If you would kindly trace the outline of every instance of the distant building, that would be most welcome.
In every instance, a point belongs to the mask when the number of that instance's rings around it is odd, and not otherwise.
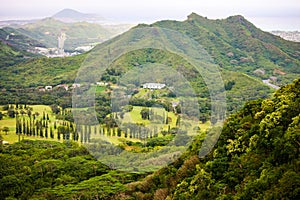
[[[52,90],[52,86],[45,86],[45,90]]]
[[[109,84],[105,82],[96,82],[96,85],[101,86],[107,86]]]
[[[157,83],[146,83],[142,85],[144,89],[162,89],[167,86],[165,84]]]
[[[0,143],[3,145],[8,145],[10,143],[8,141],[0,140]]]
[[[69,87],[69,86],[65,84],[62,84],[58,85],[54,88],[63,88],[67,91]]]
[[[64,53],[64,42],[66,39],[66,34],[63,32],[62,31],[59,37],[58,35],[58,53],[59,55],[63,55]]]

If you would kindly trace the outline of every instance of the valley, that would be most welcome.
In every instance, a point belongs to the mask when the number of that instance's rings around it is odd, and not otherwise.
[[[214,20],[192,13],[184,21],[164,20],[148,24],[112,24],[99,15],[81,13],[71,9],[65,9],[51,17],[9,25],[0,28],[0,199],[189,199],[298,199],[300,182],[298,162],[299,158],[300,68],[300,43],[289,41],[262,30],[240,15]]]

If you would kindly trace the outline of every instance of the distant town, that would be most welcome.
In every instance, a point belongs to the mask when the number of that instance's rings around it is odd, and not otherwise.
[[[272,34],[279,36],[284,39],[287,40],[293,41],[296,42],[300,42],[300,32],[298,31],[271,31]]]

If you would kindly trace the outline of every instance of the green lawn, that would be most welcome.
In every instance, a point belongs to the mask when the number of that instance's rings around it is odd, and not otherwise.
[[[3,140],[8,141],[6,142],[12,143],[18,141],[18,134],[17,136],[15,132],[16,128],[16,118],[10,118],[6,116],[1,120],[0,121],[0,128],[7,127],[9,128],[9,132],[6,134],[3,132],[1,132],[2,137],[3,135]],[[43,111],[44,112],[46,116],[48,114],[50,120],[49,127],[54,125],[55,117],[51,110],[50,106],[42,105],[30,105],[29,107],[33,108],[32,109],[32,114],[36,113],[37,111],[39,114],[39,116],[35,119],[42,119],[43,115]],[[21,138],[28,139],[40,140],[44,140],[47,138],[42,138],[31,136],[23,136],[22,134]],[[22,115],[19,115],[20,118],[29,119],[28,115],[26,114]],[[57,139],[52,139],[48,138],[47,140],[50,140],[57,141]],[[4,111],[0,111],[4,114],[5,114],[8,112]],[[20,109],[18,109],[18,112],[20,112]],[[55,138],[57,138],[56,135],[55,133]]]
[[[124,115],[124,119],[122,119],[122,124],[127,122],[143,124],[146,126],[151,127],[156,126],[159,131],[163,130],[167,131],[169,127],[171,128],[176,126],[177,115],[172,112],[167,112],[162,108],[150,108],[152,112],[159,116],[164,117],[168,116],[172,120],[169,120],[169,124],[166,124],[161,121],[145,120],[141,118],[141,110],[145,107],[134,106],[132,111]],[[4,132],[0,132],[4,140],[11,143],[18,141],[18,136],[15,132],[16,120],[15,118],[10,118],[6,116],[0,121],[0,128],[7,127],[9,128],[9,131],[6,135]],[[55,121],[60,122],[55,119],[55,115],[52,112],[50,107],[45,105],[29,105],[32,109],[32,114],[38,112],[39,116],[36,118],[40,120],[43,116],[43,111],[47,115],[48,113],[50,121],[49,127],[53,127]],[[209,122],[203,123],[205,124],[200,123],[196,123],[193,121],[185,120],[188,124],[186,127],[182,126],[180,127],[195,135],[196,131],[194,130],[195,126],[199,126],[202,132],[211,126]],[[21,139],[46,140],[50,140],[57,141],[57,133],[54,129],[54,139],[49,139],[32,136],[25,136],[21,135]],[[120,144],[120,138],[116,136],[112,136],[108,139],[115,144]],[[92,127],[92,137],[90,138],[98,137],[98,134],[95,135],[94,131],[94,127]],[[135,142],[139,141],[138,139],[130,138],[125,139]],[[20,118],[29,119],[28,115],[24,114],[23,116],[19,116]],[[97,133],[101,129],[97,126]],[[0,111],[4,114],[6,114],[6,111]],[[122,131],[122,136],[124,139],[124,134]]]
[[[97,94],[102,93],[106,90],[106,87],[104,86],[96,86],[96,87],[95,93],[99,93]]]

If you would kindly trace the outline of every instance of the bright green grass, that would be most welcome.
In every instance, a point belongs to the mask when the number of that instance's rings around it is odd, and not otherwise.
[[[150,90],[148,89],[140,89],[138,93],[134,95],[136,98],[144,98],[148,96],[146,95],[150,93]]]
[[[17,142],[18,140],[18,134],[17,136],[15,132],[16,126],[16,118],[14,118],[4,117],[0,122],[0,128],[7,127],[8,127],[10,131],[6,134],[2,132],[1,133],[3,137],[3,140],[7,141],[10,143]],[[51,108],[49,106],[43,105],[30,105],[30,106],[33,110],[32,109],[32,114],[36,113],[37,111],[40,115],[35,119],[39,120],[43,118],[43,114],[44,112],[46,117],[48,113],[50,123],[48,124],[50,128],[54,126],[54,122],[56,121],[55,116],[52,112]],[[22,134],[21,138],[27,139],[40,140],[46,140],[59,141],[56,139],[57,137],[56,131],[54,131],[54,137],[55,139],[35,137],[33,136],[23,136]],[[22,115],[19,115],[19,118],[23,119],[28,120],[29,118],[27,114]],[[7,111],[2,111],[3,114],[7,113],[5,112]],[[20,112],[20,109],[18,109],[18,112]],[[50,134],[50,131],[48,131],[48,134]]]
[[[96,86],[95,94],[96,93],[103,93],[106,89],[106,87],[104,86]]]
[[[162,116],[164,115],[163,112],[165,113],[165,117],[167,116],[172,119],[169,120],[169,124],[163,124],[162,122],[158,124],[153,123],[151,120],[142,120],[140,112],[145,107],[134,106],[132,112],[124,114],[124,119],[122,119],[122,124],[127,122],[143,124],[146,126],[157,126],[159,131],[164,130],[168,130],[168,128],[176,127],[176,123],[177,117],[173,112],[167,112],[162,108],[150,108],[156,114]],[[15,132],[16,120],[15,118],[10,118],[5,116],[0,122],[0,128],[7,127],[11,130],[6,134],[2,131],[1,134],[4,140],[10,143],[17,142],[18,140],[18,136]],[[55,121],[59,122],[61,121],[56,120],[54,115],[50,107],[45,105],[29,105],[33,109],[32,114],[38,111],[39,115],[36,119],[39,120],[43,118],[43,111],[47,115],[48,113],[50,121],[49,126],[53,128]],[[185,129],[192,133],[196,132],[192,129],[196,126],[200,127],[201,131],[205,131],[206,129],[210,127],[210,122],[195,124],[195,122],[187,120],[191,125]],[[42,138],[35,136],[25,136],[21,135],[20,139],[43,140],[57,141],[57,130],[52,129],[54,130],[54,139],[47,138]],[[124,138],[124,134],[122,131],[121,137],[113,136],[108,137],[109,141],[117,145],[121,143],[120,138]],[[95,134],[94,130],[94,126],[90,129],[92,130],[91,134],[91,138],[98,138],[100,128],[97,125],[97,133]],[[140,141],[139,139],[131,138],[127,138],[125,139],[134,142]],[[19,116],[20,118],[24,118],[25,120],[29,119],[28,115],[24,114],[23,116]],[[50,131],[48,129],[48,135],[50,135]],[[4,110],[2,113],[6,113]],[[106,133],[106,129],[103,131]],[[159,136],[163,136],[160,133]],[[62,139],[59,141],[63,141]],[[59,124],[56,125],[59,126]]]

